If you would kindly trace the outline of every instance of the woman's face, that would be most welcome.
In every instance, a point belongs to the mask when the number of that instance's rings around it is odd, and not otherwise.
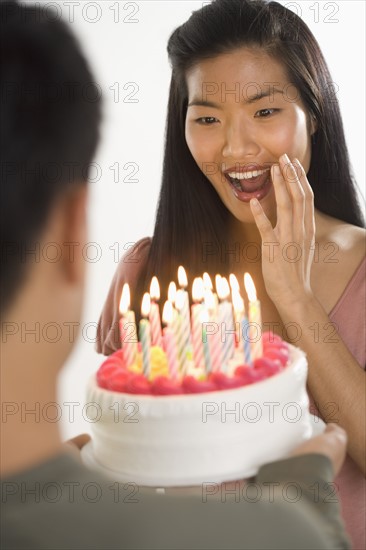
[[[296,157],[307,172],[310,166],[311,134],[309,119],[296,88],[289,81],[284,67],[277,61],[260,50],[241,48],[230,53],[200,62],[191,69],[186,76],[188,89],[188,106],[185,131],[187,144],[197,164],[207,177],[230,212],[240,221],[254,223],[249,204],[251,198],[258,198],[265,212],[273,223],[276,219],[276,208],[274,192],[269,170],[273,163],[277,163],[281,155],[286,153],[291,160]]]

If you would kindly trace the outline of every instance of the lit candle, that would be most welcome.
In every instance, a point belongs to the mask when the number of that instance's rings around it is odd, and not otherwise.
[[[241,351],[243,348],[243,341],[240,334],[241,328],[241,321],[243,316],[244,310],[244,302],[238,290],[232,290],[232,300],[234,312],[235,327],[236,333],[236,340],[237,346]]]
[[[180,266],[178,270],[178,281],[181,288],[177,293],[176,307],[180,314],[182,319],[182,329],[184,340],[184,353],[189,360],[191,357],[191,338],[190,333],[191,329],[190,322],[189,296],[186,290],[188,283],[187,276],[183,266]]]
[[[184,375],[187,370],[190,351],[188,348],[189,342],[187,339],[187,334],[183,316],[181,312],[184,308],[184,302],[185,298],[181,290],[177,290],[175,303],[176,309],[175,314],[177,315],[176,332],[176,341],[178,352],[178,359],[180,371]],[[189,323],[190,321],[189,317],[188,319]],[[189,327],[190,330],[190,324]],[[190,339],[190,333],[189,336]]]
[[[203,275],[203,279],[204,287],[205,290],[211,290],[213,294],[214,302],[214,308],[212,312],[213,319],[216,321],[217,316],[218,312],[218,303],[219,303],[217,294],[213,289],[213,285],[210,277],[208,273],[205,272]]]
[[[204,361],[207,375],[212,370],[211,361],[210,348],[209,343],[207,337],[207,329],[205,325],[208,323],[209,319],[208,311],[203,307],[200,313],[201,335],[203,347]]]
[[[193,351],[195,366],[198,368],[204,368],[204,354],[202,338],[202,327],[201,318],[203,294],[204,292],[202,278],[198,277],[194,279],[192,287],[192,296],[194,304],[191,307],[191,313],[192,331],[191,329]]]
[[[249,300],[249,312],[250,334],[250,339],[252,351],[252,358],[255,359],[263,355],[262,336],[262,332],[261,309],[259,300],[257,298],[255,286],[251,276],[247,273],[244,274],[244,284]]]
[[[141,313],[143,317],[140,321],[139,330],[139,334],[142,347],[143,365],[143,371],[144,375],[148,378],[150,374],[150,359],[151,337],[150,323],[148,318],[150,311],[150,295],[146,292],[143,297],[141,309]]]
[[[159,301],[160,297],[160,289],[158,279],[154,276],[152,279],[150,286],[151,307],[150,311],[149,318],[151,326],[151,335],[152,345],[158,346],[162,347],[162,342],[161,323],[159,307],[157,302]]]
[[[130,305],[130,291],[129,286],[126,282],[123,287],[119,309],[121,314],[121,318],[119,324],[124,366],[128,367],[135,362],[137,351],[137,331],[134,312],[129,309]]]
[[[219,324],[221,333],[222,351],[222,356],[223,368],[225,369],[229,361],[234,354],[235,348],[235,333],[233,317],[232,305],[228,300],[230,293],[230,288],[227,279],[224,277],[220,277],[217,281],[217,290],[220,301],[218,310],[219,318]],[[224,342],[223,339],[223,330],[225,330],[224,337]]]
[[[173,317],[170,326],[173,332],[177,349],[178,357],[178,365],[180,369],[180,364],[179,349],[180,343],[181,321],[181,317],[177,310],[175,306],[176,302],[177,292],[176,284],[174,282],[170,282],[168,289],[168,300],[172,303],[173,311]]]
[[[239,293],[235,291],[233,294],[233,303],[235,316],[239,326],[239,333],[238,350],[243,352],[244,356],[244,363],[248,365],[252,365],[251,348],[250,341],[248,337],[248,331],[249,323],[248,319],[245,314],[244,302],[242,298]]]
[[[176,290],[176,285],[174,282],[170,282],[168,289],[168,299],[174,306],[175,302],[177,289]]]
[[[215,326],[215,332],[208,335],[206,330],[206,336],[208,340],[210,350],[211,364],[212,371],[218,371],[221,369],[222,361],[222,347],[221,340],[220,327],[218,326],[217,319],[214,315],[215,309],[216,311],[216,306],[213,292],[209,289],[204,290],[204,303],[209,315],[209,320],[213,322]]]
[[[229,279],[230,285],[232,292],[232,293],[236,292],[240,293],[240,289],[239,284],[237,278],[234,274],[230,274]]]
[[[231,290],[232,300],[234,312],[234,318],[236,334],[236,344],[241,350],[240,333],[240,322],[242,315],[242,311],[244,311],[244,303],[241,297],[239,284],[237,278],[234,274],[230,274],[229,279]]]
[[[171,325],[173,318],[173,307],[171,302],[167,300],[164,305],[162,316],[163,322],[167,325],[163,330],[163,341],[164,349],[167,355],[168,363],[170,374],[173,379],[177,378],[178,372],[178,359],[177,350],[174,333],[171,327]]]

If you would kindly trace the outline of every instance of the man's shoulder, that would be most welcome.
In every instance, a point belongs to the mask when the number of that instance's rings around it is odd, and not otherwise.
[[[11,476],[1,481],[2,503],[2,545],[6,548],[42,549],[61,548],[124,548],[123,523],[121,504],[126,497],[126,491],[121,484],[115,484],[97,473],[90,471],[71,456],[64,454],[21,474]]]

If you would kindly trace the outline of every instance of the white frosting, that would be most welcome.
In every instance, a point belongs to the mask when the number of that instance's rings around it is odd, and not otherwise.
[[[290,363],[283,371],[267,379],[244,387],[206,393],[162,396],[140,395],[112,392],[98,387],[94,375],[90,381],[87,392],[87,402],[96,404],[87,408],[92,427],[94,460],[116,479],[148,486],[176,486],[201,484],[205,482],[220,482],[244,478],[255,474],[262,464],[282,458],[297,445],[311,436],[312,429],[308,409],[308,398],[306,390],[307,362],[304,353],[290,345]]]

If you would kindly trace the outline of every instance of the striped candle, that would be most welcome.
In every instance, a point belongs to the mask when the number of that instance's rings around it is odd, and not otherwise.
[[[232,285],[232,300],[234,312],[235,327],[236,335],[235,333],[237,347],[239,351],[243,351],[243,340],[240,333],[241,329],[241,320],[243,316],[244,310],[244,302],[240,294],[239,289],[234,289]]]
[[[123,287],[119,309],[121,314],[121,318],[119,324],[121,344],[124,365],[128,367],[135,362],[137,353],[137,329],[135,319],[135,315],[133,311],[129,310],[130,302],[130,291],[129,286],[126,282]]]
[[[205,370],[207,374],[211,372],[212,368],[211,356],[210,352],[210,348],[207,336],[207,329],[205,325],[208,323],[209,319],[208,311],[204,308],[202,308],[200,316],[201,330],[201,335],[203,347]]]
[[[250,323],[244,312],[241,322],[241,338],[243,342],[244,363],[251,366],[253,365],[252,361],[251,346],[250,337],[250,333],[248,334],[250,330]]]
[[[206,335],[208,339],[209,343],[211,361],[211,365],[212,371],[220,371],[222,364],[222,349],[220,327],[218,326],[217,319],[214,314],[215,310],[215,301],[213,292],[209,289],[206,289],[204,293],[204,303],[209,315],[209,320],[212,321],[215,326],[215,332],[207,335],[207,330]]]
[[[248,336],[249,326],[248,318],[246,317],[245,312],[244,302],[239,292],[234,290],[233,290],[232,294],[235,319],[236,323],[239,327],[238,344],[238,351],[241,351],[244,355],[244,363],[248,365],[252,365],[251,348],[250,340]]]
[[[176,296],[176,306],[180,320],[180,324],[178,334],[178,349],[180,362],[182,371],[185,372],[188,366],[188,362],[192,355],[191,344],[191,332],[189,310],[189,306],[188,293],[179,289]]]
[[[218,312],[218,305],[219,303],[217,294],[213,289],[213,285],[210,277],[208,273],[205,272],[203,275],[204,289],[212,291],[214,302],[214,307],[212,312],[211,313],[212,316],[215,321],[217,320]],[[221,277],[219,274],[217,277]]]
[[[189,296],[187,290],[188,282],[186,272],[183,266],[178,267],[178,281],[181,288],[177,293],[177,299],[176,306],[182,317],[183,329],[184,334],[185,338],[185,351],[188,356],[191,356],[191,332],[190,319],[189,300]]]
[[[192,296],[194,303],[191,307],[191,315],[192,331],[191,329],[193,351],[195,366],[198,368],[204,368],[204,354],[202,338],[202,333],[201,314],[203,307],[201,303],[203,298],[203,282],[202,278],[195,278],[193,282],[192,291]]]
[[[173,315],[171,323],[171,328],[173,332],[177,349],[178,359],[178,367],[182,375],[185,371],[186,367],[186,363],[183,356],[183,349],[184,343],[182,322],[182,318],[180,314],[175,307],[176,303],[177,295],[177,291],[175,283],[171,282],[168,289],[168,299],[172,304],[173,311]]]
[[[252,357],[253,360],[263,355],[262,330],[261,309],[259,300],[257,300],[255,285],[249,273],[245,273],[244,278],[244,283],[246,291],[248,295],[249,303],[249,309],[250,337]]]
[[[152,345],[162,347],[162,340],[161,323],[159,307],[157,302],[160,298],[160,290],[158,281],[157,277],[153,276],[150,286],[151,307],[150,310],[149,319],[151,326],[151,335]]]
[[[166,301],[164,305],[163,312],[163,321],[167,326],[163,330],[163,340],[164,350],[167,356],[169,371],[172,379],[176,379],[178,375],[178,357],[177,350],[174,333],[171,327],[171,323],[173,319],[173,307],[170,301]]]
[[[229,361],[233,357],[235,350],[235,333],[233,316],[232,305],[228,300],[230,292],[229,285],[225,277],[222,277],[217,280],[218,287],[217,288],[219,298],[221,301],[219,305],[219,323],[221,332],[222,352],[222,359],[223,369],[226,369]],[[225,331],[224,338],[224,342],[223,339],[223,330]]]
[[[150,375],[150,360],[151,342],[151,338],[150,323],[147,318],[150,312],[150,295],[147,293],[145,293],[142,302],[141,313],[144,318],[140,320],[139,331],[139,335],[142,347],[143,367],[143,373],[148,379]]]

